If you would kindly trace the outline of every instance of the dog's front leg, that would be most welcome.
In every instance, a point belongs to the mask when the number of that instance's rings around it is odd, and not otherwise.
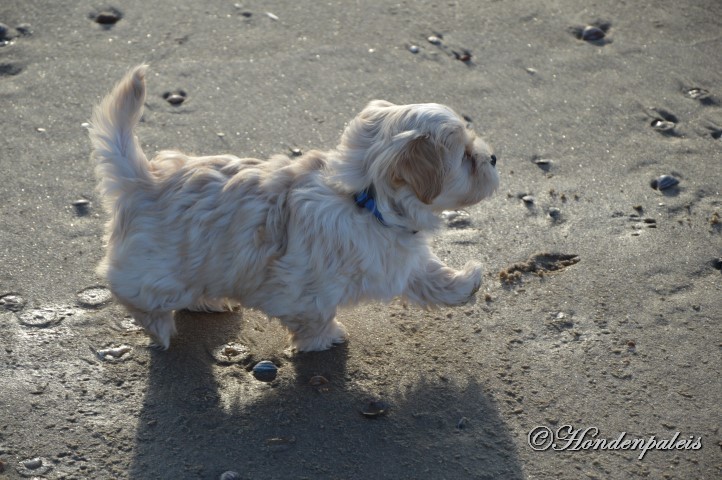
[[[445,265],[437,256],[431,256],[425,268],[412,274],[404,296],[411,301],[423,306],[438,305],[460,305],[469,302],[480,288],[482,271],[479,263],[469,261],[462,270],[455,270]]]

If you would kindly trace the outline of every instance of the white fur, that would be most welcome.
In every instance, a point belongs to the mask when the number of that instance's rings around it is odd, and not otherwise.
[[[99,268],[113,293],[164,349],[168,347],[175,328],[172,311],[187,308],[214,312],[235,301],[278,318],[290,332],[293,346],[302,351],[323,350],[346,339],[346,329],[334,319],[337,307],[369,300],[387,301],[399,295],[421,305],[458,305],[469,301],[481,285],[481,267],[471,261],[460,272],[447,267],[430,251],[429,234],[439,225],[438,212],[475,204],[498,188],[498,178],[489,147],[466,128],[463,120],[449,108],[437,104],[397,105],[373,100],[347,127],[336,150],[326,152],[312,151],[295,160],[279,155],[266,160],[228,156],[191,157],[175,151],[164,151],[148,162],[133,132],[141,116],[145,97],[145,65],[132,69],[94,111],[90,131],[100,191],[110,217],[107,227],[107,254]],[[373,186],[378,207],[388,226],[382,225],[370,212],[357,206],[352,195]]]

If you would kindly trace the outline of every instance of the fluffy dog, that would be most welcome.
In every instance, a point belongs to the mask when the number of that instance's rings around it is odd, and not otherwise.
[[[175,151],[163,151],[148,161],[134,133],[144,106],[146,65],[132,69],[93,112],[90,133],[100,193],[109,216],[106,233],[107,253],[99,268],[114,295],[164,350],[175,332],[173,310],[220,311],[236,302],[279,319],[291,334],[292,345],[299,351],[323,350],[346,340],[346,328],[334,319],[338,307],[369,300],[389,301],[397,295],[422,306],[464,304],[472,298],[481,285],[481,267],[471,261],[458,271],[448,267],[430,250],[430,234],[440,225],[439,211],[470,206],[491,195],[498,186],[495,155],[450,108],[437,104],[396,105],[380,100],[372,101],[346,128],[335,151],[311,151],[294,160],[280,154],[265,160],[226,155],[194,157]]]

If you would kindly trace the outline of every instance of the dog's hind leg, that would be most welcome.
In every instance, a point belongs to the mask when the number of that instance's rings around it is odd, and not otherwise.
[[[238,302],[225,298],[218,298],[220,299],[213,298],[201,297],[195,304],[188,307],[185,309],[194,312],[221,313],[231,311],[240,306]]]

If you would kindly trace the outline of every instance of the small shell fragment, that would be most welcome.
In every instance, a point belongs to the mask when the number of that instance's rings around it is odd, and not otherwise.
[[[671,121],[659,119],[655,119],[651,122],[650,126],[656,130],[663,132],[666,132],[674,129],[676,125]]]
[[[113,362],[124,361],[129,357],[126,354],[132,351],[132,347],[127,345],[120,345],[121,346],[99,350],[95,353],[100,360]]]
[[[17,470],[20,475],[24,477],[35,477],[44,475],[50,472],[53,468],[52,463],[44,458],[37,457],[21,461],[17,465]]]
[[[411,53],[415,54],[419,53],[420,49],[417,45],[410,45],[408,48],[408,49]]]
[[[324,376],[319,375],[312,377],[309,381],[309,385],[314,386],[321,386],[326,384],[329,383],[328,378],[327,380]]]
[[[660,190],[661,191],[675,186],[679,184],[679,180],[671,175],[663,175],[655,179],[650,182],[650,186],[654,189]]]
[[[227,471],[222,473],[219,479],[220,480],[241,480],[241,476],[238,472],[232,471]]]
[[[698,100],[702,100],[706,99],[710,97],[710,93],[706,89],[700,88],[689,88],[685,93],[687,97]]]
[[[278,21],[279,19],[279,17],[273,13],[271,12],[265,12],[265,15],[269,18],[274,21]]]
[[[433,35],[432,35],[427,38],[428,42],[434,45],[440,45],[441,43],[441,38],[437,36]]]
[[[250,362],[251,353],[247,346],[239,343],[232,342],[222,346],[213,351],[213,356],[217,363],[223,365],[227,365]]]
[[[531,195],[525,195],[520,199],[526,204],[532,204],[535,202],[535,198]]]
[[[8,294],[0,297],[0,308],[3,308],[15,312],[21,311],[26,302],[21,296],[13,294]]]
[[[376,418],[385,415],[388,411],[390,407],[387,403],[379,400],[375,400],[367,403],[365,407],[361,410],[361,414],[367,418]]]
[[[278,367],[274,363],[270,361],[265,360],[259,362],[253,367],[252,372],[254,377],[258,380],[264,382],[270,382],[274,380],[277,375]]]

